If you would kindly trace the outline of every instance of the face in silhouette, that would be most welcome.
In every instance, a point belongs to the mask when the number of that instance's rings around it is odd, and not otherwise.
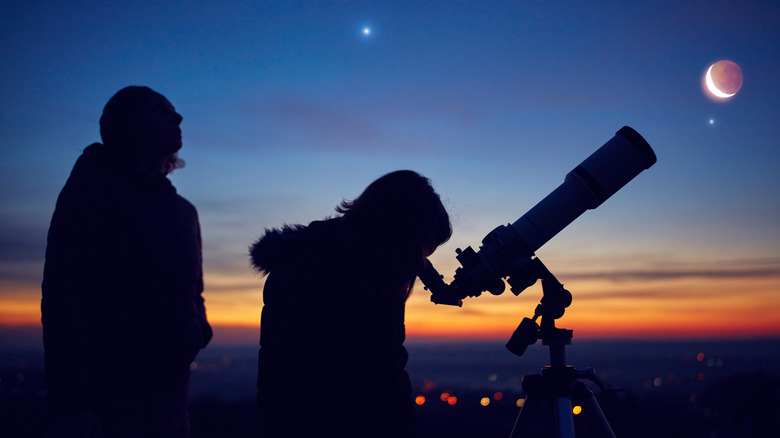
[[[176,111],[172,104],[163,96],[155,93],[146,98],[139,115],[135,121],[134,128],[138,142],[160,153],[169,154],[177,152],[182,146],[182,137],[180,125],[183,119]]]

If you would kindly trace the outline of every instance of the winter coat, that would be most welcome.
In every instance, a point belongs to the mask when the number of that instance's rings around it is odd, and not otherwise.
[[[404,297],[397,294],[380,293],[365,278],[360,259],[346,247],[342,219],[311,222],[308,226],[289,226],[279,230],[269,230],[250,249],[253,264],[259,271],[269,274],[264,284],[258,374],[258,402],[266,433],[270,436],[390,436],[395,437],[412,436],[415,424],[409,377],[405,370],[407,355],[404,346]]]
[[[178,193],[166,177],[148,178],[129,172],[110,149],[97,143],[87,147],[76,163],[58,199],[48,234],[41,303],[48,396],[54,417],[71,412],[94,408],[98,397],[120,396],[124,387],[141,394],[160,392],[181,394],[186,399],[186,392],[174,388],[188,385],[189,367],[197,352],[209,342],[212,332],[206,318],[204,306],[200,226],[195,208]]]

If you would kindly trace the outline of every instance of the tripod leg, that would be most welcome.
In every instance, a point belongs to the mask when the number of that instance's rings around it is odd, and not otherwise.
[[[588,437],[609,438],[615,438],[614,432],[603,413],[593,393],[581,382],[575,382],[572,386],[572,401],[582,407],[582,413],[578,415],[576,424],[578,433],[582,432],[582,436]]]
[[[574,438],[574,425],[572,416],[571,403],[568,397],[548,398],[537,400],[530,397],[526,397],[511,434],[509,438],[548,438],[552,436],[559,438]]]
[[[568,395],[562,395],[553,397],[554,402],[555,424],[555,436],[558,438],[574,438],[574,424],[571,400]]]
[[[551,399],[547,398],[540,400],[536,400],[530,397],[526,397],[517,418],[513,429],[510,438],[546,438],[551,436],[553,418],[552,414],[553,410]]]

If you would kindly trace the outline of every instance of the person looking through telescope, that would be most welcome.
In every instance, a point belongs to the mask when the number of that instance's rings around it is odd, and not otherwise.
[[[435,249],[449,239],[452,233],[449,216],[429,180],[413,171],[401,170],[384,175],[370,184],[357,199],[342,202],[336,209],[340,216],[303,225],[286,225],[280,229],[270,229],[250,247],[251,262],[259,272],[268,275],[264,284],[258,371],[258,404],[264,436],[334,436],[397,437],[414,436],[416,427],[410,380],[405,368],[408,356],[403,344],[405,336],[404,309],[417,275]]]

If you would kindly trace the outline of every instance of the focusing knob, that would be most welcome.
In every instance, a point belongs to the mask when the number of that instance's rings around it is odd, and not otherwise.
[[[493,279],[489,281],[489,282],[486,286],[487,291],[494,295],[501,295],[505,290],[505,284],[502,279],[498,278],[497,279]]]

